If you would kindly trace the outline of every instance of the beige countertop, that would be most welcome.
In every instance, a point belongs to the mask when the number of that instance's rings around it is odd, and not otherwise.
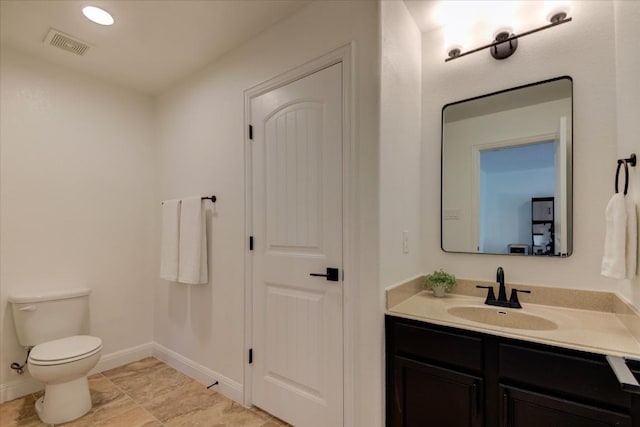
[[[484,305],[484,297],[477,296],[478,292],[474,290],[476,281],[459,281],[458,293],[448,293],[445,297],[436,298],[428,291],[420,290],[415,280],[387,291],[387,314],[448,326],[501,336],[596,353],[640,359],[640,317],[633,307],[615,293],[559,289],[558,300],[574,292],[571,307],[535,303],[537,292],[539,301],[554,300],[553,296],[554,288],[517,285],[518,289],[529,289],[533,291],[532,296],[527,295],[529,302],[522,298],[522,310]],[[555,323],[557,328],[549,330],[520,329],[495,325],[464,319],[448,312],[453,307],[463,307],[493,308],[505,316],[523,314],[541,317]],[[472,293],[477,295],[464,295]]]

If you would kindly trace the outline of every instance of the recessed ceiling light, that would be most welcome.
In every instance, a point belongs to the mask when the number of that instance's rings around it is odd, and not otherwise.
[[[82,11],[86,18],[98,24],[108,26],[114,24],[114,18],[106,11],[100,8],[92,6],[87,6],[82,9]]]

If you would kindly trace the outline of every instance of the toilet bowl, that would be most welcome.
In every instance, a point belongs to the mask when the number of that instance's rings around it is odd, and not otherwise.
[[[31,377],[45,384],[45,393],[35,404],[36,410],[41,420],[48,424],[58,424],[70,421],[82,416],[90,410],[92,405],[87,378],[88,372],[98,364],[102,350],[102,340],[89,334],[89,296],[91,292],[89,288],[73,288],[50,291],[34,291],[30,293],[12,295],[7,299],[12,306],[14,324],[19,343],[26,349],[30,349],[27,364]]]
[[[102,350],[102,342],[100,338],[84,335],[78,335],[46,342],[33,347],[28,358],[28,369],[33,378],[45,384],[45,394],[36,401],[35,408],[41,420],[48,424],[57,424],[67,422],[81,417],[91,409],[92,405],[87,378],[87,374],[99,361]]]

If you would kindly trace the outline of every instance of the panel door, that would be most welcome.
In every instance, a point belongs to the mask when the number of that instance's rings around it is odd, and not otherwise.
[[[337,64],[251,99],[251,121],[253,126],[252,157],[253,219],[254,251],[252,256],[253,316],[253,343],[252,396],[254,404],[296,426],[340,427],[343,423],[342,217],[342,64]],[[325,274],[328,268],[338,269],[337,282],[309,274]]]
[[[423,427],[427,426],[450,427],[478,427],[483,425],[483,382],[481,378],[396,356],[394,360],[394,379],[392,427]]]

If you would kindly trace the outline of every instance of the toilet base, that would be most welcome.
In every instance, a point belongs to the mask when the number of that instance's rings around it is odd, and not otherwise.
[[[59,424],[74,420],[84,415],[91,410],[92,404],[86,375],[68,382],[57,384],[47,384],[45,387],[45,394],[36,401],[35,406],[36,412],[43,423],[50,424]]]

